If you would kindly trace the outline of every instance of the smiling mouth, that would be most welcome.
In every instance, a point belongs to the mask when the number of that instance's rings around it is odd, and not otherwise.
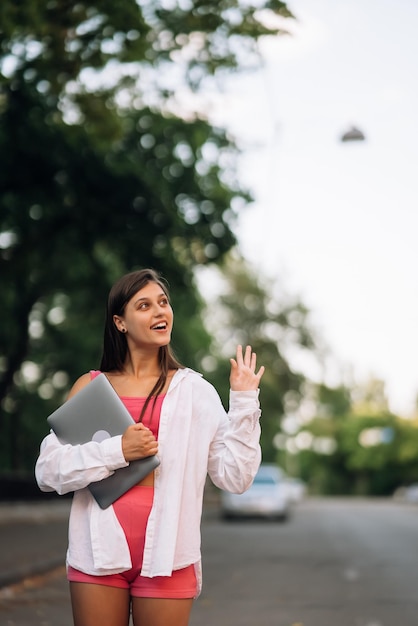
[[[165,323],[160,323],[150,328],[153,330],[166,330],[167,328],[167,324]]]

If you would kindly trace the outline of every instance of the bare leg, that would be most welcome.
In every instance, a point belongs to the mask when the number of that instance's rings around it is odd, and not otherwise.
[[[132,613],[134,626],[188,626],[190,614],[193,603],[193,599],[170,599],[148,598],[134,598],[132,600]]]
[[[129,622],[130,600],[129,590],[107,586],[80,582],[70,582],[70,591],[73,614],[74,626],[128,626]]]

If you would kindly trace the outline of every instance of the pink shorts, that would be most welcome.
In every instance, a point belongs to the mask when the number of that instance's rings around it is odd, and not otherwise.
[[[131,554],[132,568],[119,574],[97,576],[84,573],[69,566],[67,574],[68,580],[72,582],[83,582],[121,588],[130,590],[131,595],[135,597],[164,598],[192,598],[196,596],[197,590],[197,583],[194,564],[182,569],[173,571],[171,576],[160,576],[151,578],[141,576],[141,571],[147,521],[153,502],[154,488],[149,486],[135,486],[113,504],[116,515],[125,533]]]

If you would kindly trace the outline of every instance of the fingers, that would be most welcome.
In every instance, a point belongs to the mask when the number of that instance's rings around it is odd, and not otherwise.
[[[239,345],[237,346],[236,357],[236,361],[237,365],[241,365],[243,362],[243,350],[241,345]]]
[[[149,456],[158,452],[158,443],[155,437],[149,428],[140,423],[128,427],[122,437],[122,450],[126,460],[129,462],[133,460]]]
[[[253,352],[251,346],[246,346],[245,350],[239,345],[236,352],[236,359],[232,358],[230,360],[231,367],[230,378],[231,389],[234,391],[246,391],[256,389],[259,387],[260,380],[264,373],[265,369],[263,366],[256,372],[257,360],[256,352]]]
[[[238,344],[237,348],[236,359],[236,364],[239,366],[243,366],[248,367],[254,371],[256,366],[256,353],[252,352],[252,349],[250,345],[247,345],[244,352],[242,346]],[[233,359],[231,359],[232,364]]]

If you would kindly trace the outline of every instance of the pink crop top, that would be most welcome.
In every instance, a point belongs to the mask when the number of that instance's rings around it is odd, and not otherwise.
[[[158,433],[161,409],[162,403],[165,397],[165,393],[156,397],[154,405],[154,398],[152,398],[148,405],[142,420],[142,423],[150,429],[154,436],[158,439]],[[120,398],[134,420],[138,422],[144,405],[146,401],[146,397],[140,397],[120,396]],[[90,373],[92,380],[102,372],[96,370],[91,370]]]

